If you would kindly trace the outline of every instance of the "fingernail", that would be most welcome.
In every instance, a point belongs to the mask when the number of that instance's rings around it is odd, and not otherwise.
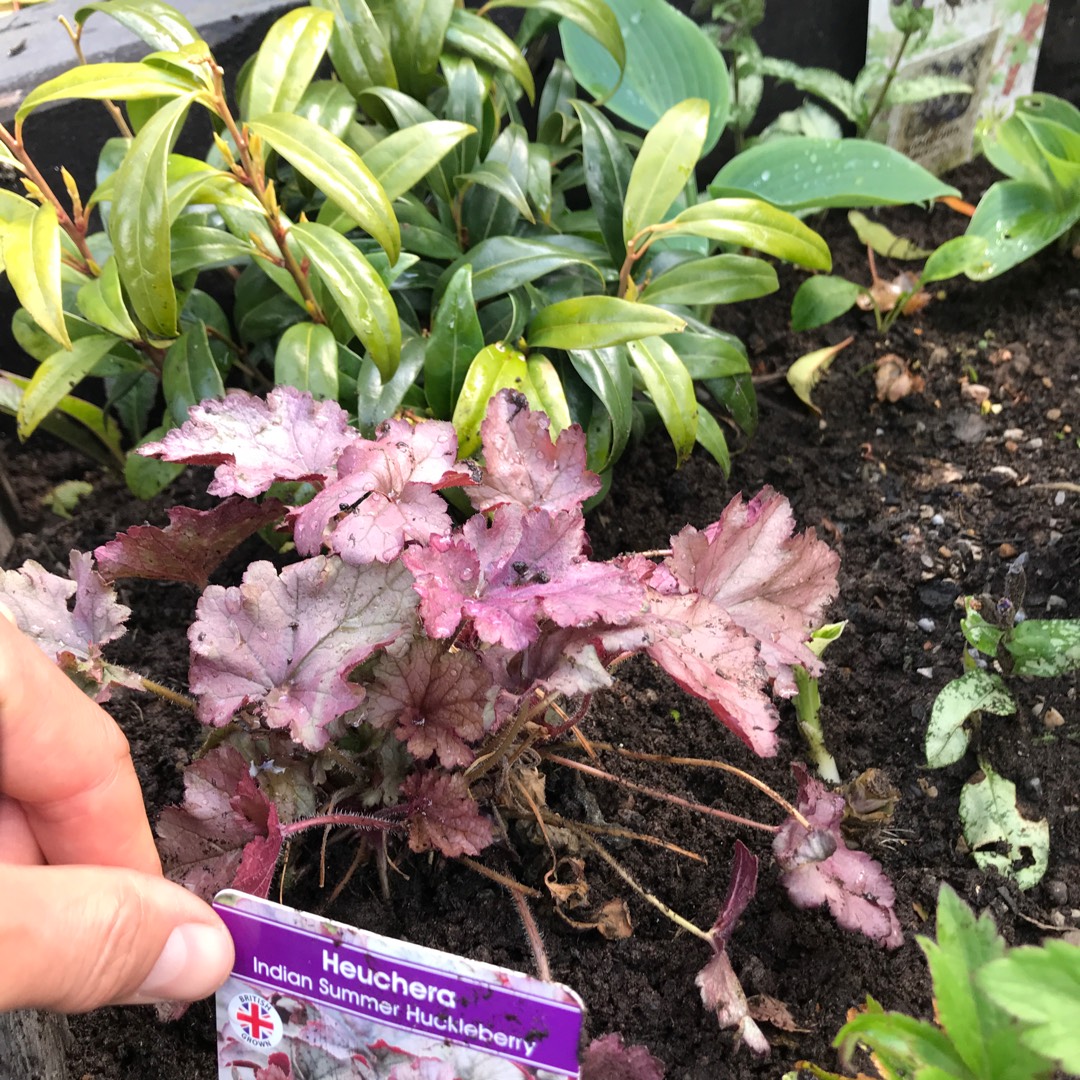
[[[17,623],[13,612],[2,602],[0,602],[0,616],[13,623]]]
[[[231,960],[231,943],[227,931],[220,927],[197,923],[180,925],[171,932],[161,953],[142,984],[134,994],[132,1003],[143,1004],[164,1001],[196,1001],[214,992],[228,973]]]

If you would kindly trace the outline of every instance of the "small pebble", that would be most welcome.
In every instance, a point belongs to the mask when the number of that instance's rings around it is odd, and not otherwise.
[[[939,513],[935,513],[930,519],[930,525],[941,527],[945,522],[944,517]]]
[[[991,467],[990,473],[1004,481],[1016,481],[1019,477],[1018,471],[1009,466],[1001,465]]]
[[[1057,928],[1063,928],[1066,922],[1065,917],[1062,912],[1055,910],[1050,913],[1050,923]]]
[[[1004,447],[1008,453],[1013,454],[1017,452],[1019,448],[1019,444],[1012,440],[1005,440]]]
[[[1024,431],[1020,428],[1008,428],[1003,433],[1003,438],[1010,440],[1016,440],[1018,441],[1024,437]]]
[[[1042,448],[1043,444],[1043,440],[1040,438],[1032,438],[1025,445],[1025,449],[1032,451],[1036,451]]]
[[[929,555],[924,553],[920,558],[920,561],[923,567],[930,570],[934,565],[934,559]]]
[[[926,633],[930,633],[935,630],[936,624],[934,620],[929,618],[925,618],[920,619],[917,624],[920,629]]]
[[[933,678],[934,671],[933,667],[917,668],[917,673],[925,678],[929,679]]]
[[[944,545],[941,545],[938,550],[938,553],[941,557],[946,559],[951,558],[953,553],[951,549]]]
[[[1046,892],[1052,904],[1057,907],[1064,907],[1068,902],[1068,886],[1062,881],[1055,880],[1046,883]]]
[[[1015,558],[1018,553],[1017,548],[1013,545],[1007,542],[1003,542],[998,548],[997,553],[1001,558]]]
[[[1066,609],[1067,605],[1066,599],[1052,593],[1048,598],[1046,602],[1046,609],[1049,611]]]
[[[1057,728],[1063,726],[1065,722],[1064,718],[1060,712],[1054,707],[1048,707],[1043,714],[1042,720],[1045,727],[1050,728]]]
[[[1059,491],[1055,494],[1054,501],[1055,506],[1063,506],[1065,501],[1065,491]]]
[[[1047,420],[1054,422],[1060,420],[1062,413],[1061,409],[1057,408],[1050,408],[1045,415]]]

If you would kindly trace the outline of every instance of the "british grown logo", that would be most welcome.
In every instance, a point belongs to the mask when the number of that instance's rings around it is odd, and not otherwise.
[[[275,1047],[282,1040],[283,1030],[281,1018],[271,1002],[257,993],[245,992],[233,997],[229,1004],[228,1013],[231,1026],[240,1039],[252,1047],[265,1050]]]

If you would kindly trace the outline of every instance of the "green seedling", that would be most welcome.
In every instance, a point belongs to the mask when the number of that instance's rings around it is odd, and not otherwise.
[[[800,730],[806,742],[811,760],[822,780],[833,785],[840,784],[840,777],[836,762],[826,746],[820,715],[819,679],[810,675],[806,668],[797,664],[793,669],[798,692],[793,700]],[[809,648],[820,658],[827,646],[841,636],[847,624],[846,620],[839,623],[827,624],[814,631],[808,643]]]

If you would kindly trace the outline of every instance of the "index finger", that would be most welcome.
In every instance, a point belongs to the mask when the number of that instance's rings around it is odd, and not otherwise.
[[[20,802],[45,858],[51,863],[77,863],[120,866],[160,875],[160,864],[144,808],[142,794],[125,737],[109,715],[79,690],[42,651],[5,618],[0,618],[0,792]]]

